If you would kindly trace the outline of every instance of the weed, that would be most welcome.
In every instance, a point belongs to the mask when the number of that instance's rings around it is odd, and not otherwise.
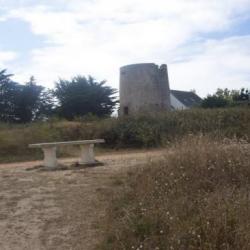
[[[147,166],[138,168],[132,170],[134,174],[130,174],[124,182],[123,187],[114,191],[113,198],[105,222],[106,240],[101,244],[100,249],[162,249],[166,250],[171,249],[228,249],[235,250],[250,249],[250,145],[243,141],[232,140],[216,141],[206,136],[189,136],[167,150],[164,159],[154,162],[150,162]]]

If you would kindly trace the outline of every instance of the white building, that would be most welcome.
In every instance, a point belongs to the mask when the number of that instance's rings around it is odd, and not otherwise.
[[[198,95],[193,92],[189,91],[185,91],[171,90],[170,93],[170,98],[171,106],[172,110],[178,110],[189,109],[193,107],[199,106],[201,104],[202,100]]]

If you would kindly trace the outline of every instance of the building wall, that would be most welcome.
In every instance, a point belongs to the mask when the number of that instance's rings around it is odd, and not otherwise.
[[[170,98],[171,106],[173,110],[179,110],[188,109],[185,105],[178,100],[173,94],[170,94]]]
[[[141,64],[128,65],[120,68],[120,115],[141,113],[144,112],[151,112],[171,109],[170,100],[170,93],[167,66],[165,65],[158,66],[158,65],[151,63]]]

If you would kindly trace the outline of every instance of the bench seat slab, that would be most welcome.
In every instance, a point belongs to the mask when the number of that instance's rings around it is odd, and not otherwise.
[[[96,139],[94,140],[90,140],[74,141],[58,142],[44,143],[30,144],[29,147],[32,148],[51,147],[54,146],[58,146],[75,145],[87,145],[97,143],[103,143],[106,141],[103,139]]]

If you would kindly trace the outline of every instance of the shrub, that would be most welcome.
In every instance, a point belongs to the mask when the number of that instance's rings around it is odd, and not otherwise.
[[[227,137],[232,138],[235,136],[241,138],[246,138],[250,137],[250,113],[248,108],[229,108],[227,109],[219,109],[215,110],[209,109],[208,110],[198,109],[178,111],[162,113],[154,115],[147,115],[126,117],[115,120],[115,119],[107,126],[102,126],[99,135],[104,138],[110,146],[121,148],[122,147],[151,147],[162,146],[169,142],[176,140],[190,133],[195,134],[206,134],[208,133],[215,137]]]
[[[75,140],[99,138],[105,138],[106,144],[102,147],[119,148],[129,148],[158,147],[167,145],[179,139],[188,134],[209,134],[215,138],[235,138],[233,137],[248,139],[250,136],[250,113],[248,108],[232,108],[228,109],[218,109],[214,110],[210,109],[198,109],[169,112],[155,114],[117,118],[110,118],[102,119],[89,116],[85,118],[70,122],[62,120],[50,120],[46,122],[38,122],[25,125],[14,125],[0,124],[0,161],[13,161],[27,159],[36,159],[42,155],[38,150],[31,150],[27,148],[28,144],[32,143],[56,141]]]

